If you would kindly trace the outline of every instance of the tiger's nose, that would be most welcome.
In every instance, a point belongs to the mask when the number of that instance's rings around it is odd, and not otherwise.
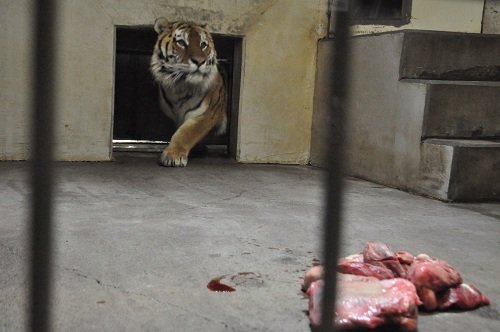
[[[191,57],[190,60],[192,63],[199,67],[206,61],[204,57],[198,56],[193,56],[195,57]]]

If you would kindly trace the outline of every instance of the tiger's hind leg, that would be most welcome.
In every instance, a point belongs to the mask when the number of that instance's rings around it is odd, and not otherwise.
[[[212,115],[203,115],[186,120],[177,130],[172,137],[170,144],[163,152],[160,158],[159,163],[160,165],[170,167],[183,167],[187,166],[189,152],[199,141],[209,133],[211,129],[218,125],[221,120],[219,118]]]

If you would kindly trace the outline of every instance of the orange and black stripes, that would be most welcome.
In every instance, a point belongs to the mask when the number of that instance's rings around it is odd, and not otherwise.
[[[171,143],[165,150],[160,159],[160,164],[166,166],[186,166],[189,150],[214,128],[220,133],[224,133],[227,120],[226,108],[227,98],[223,78],[217,67],[217,60],[212,37],[206,27],[190,22],[176,22],[170,23],[165,19],[159,19],[155,24],[155,30],[158,34],[151,61],[151,71],[155,80],[159,86],[160,105],[163,112],[177,123],[178,128],[172,137]]]

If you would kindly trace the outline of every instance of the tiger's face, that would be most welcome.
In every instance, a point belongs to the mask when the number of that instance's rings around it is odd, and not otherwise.
[[[156,79],[167,85],[171,85],[180,81],[184,81],[193,84],[200,84],[207,81],[211,81],[215,75],[217,63],[216,54],[212,37],[206,27],[201,25],[189,22],[178,22],[168,23],[165,18],[156,19],[155,26],[155,30],[158,34],[158,38],[154,48],[151,64],[151,69]]]

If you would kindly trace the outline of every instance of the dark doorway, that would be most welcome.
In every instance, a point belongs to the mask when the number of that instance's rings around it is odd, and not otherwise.
[[[151,26],[146,27],[116,27],[116,36],[115,79],[113,137],[113,151],[140,151],[159,152],[165,147],[176,129],[174,124],[160,109],[158,103],[158,89],[149,71],[149,63],[157,35]],[[207,146],[216,146],[219,150],[223,148],[233,156],[234,147],[236,143],[236,124],[239,93],[239,82],[241,66],[241,38],[229,36],[213,35],[221,70],[226,83],[229,98],[228,103],[229,125],[227,133],[221,136],[210,135],[200,143]]]

